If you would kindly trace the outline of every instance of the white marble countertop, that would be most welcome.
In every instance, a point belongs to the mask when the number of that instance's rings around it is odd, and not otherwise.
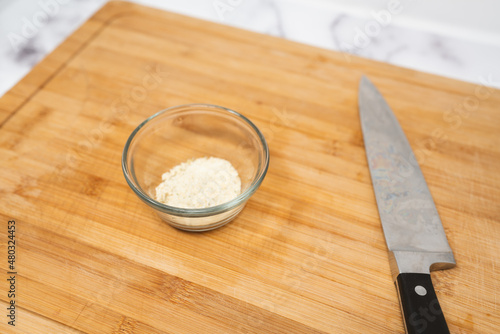
[[[328,49],[345,52],[347,58],[352,54],[409,68],[470,82],[500,88],[500,20],[496,17],[500,11],[500,2],[493,0],[484,0],[480,3],[463,0],[442,0],[438,2],[426,0],[222,0],[133,0],[138,3],[284,38]],[[107,0],[0,0],[0,97],[8,90],[59,44],[104,4]]]

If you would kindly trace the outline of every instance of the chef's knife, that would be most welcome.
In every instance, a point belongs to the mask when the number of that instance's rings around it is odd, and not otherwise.
[[[392,274],[398,293],[406,331],[410,334],[434,333],[439,334],[450,333],[431,281],[430,270],[452,268],[456,263],[447,239],[433,200],[415,156],[404,133],[386,101],[369,79],[363,76],[359,86],[359,109],[366,153],[380,217],[389,253]]]

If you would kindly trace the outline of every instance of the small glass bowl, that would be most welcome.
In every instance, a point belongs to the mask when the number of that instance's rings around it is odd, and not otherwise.
[[[206,231],[221,227],[235,218],[243,208],[248,200],[261,184],[267,172],[269,161],[269,150],[264,137],[257,127],[244,116],[232,110],[219,106],[204,104],[188,104],[169,108],[159,112],[142,122],[132,133],[126,143],[122,157],[122,167],[126,181],[139,198],[153,209],[161,219],[176,228],[188,231]],[[241,180],[241,190],[240,195],[228,202],[212,207],[195,209],[172,207],[156,201],[156,187],[162,182],[161,175],[182,162],[202,157],[215,157],[228,160],[238,172]]]

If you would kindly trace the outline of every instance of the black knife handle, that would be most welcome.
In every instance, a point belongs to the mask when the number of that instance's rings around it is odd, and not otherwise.
[[[432,283],[430,274],[410,273],[402,273],[397,276],[397,285],[401,306],[406,328],[407,334],[450,334],[449,330],[443,313],[438,300]]]

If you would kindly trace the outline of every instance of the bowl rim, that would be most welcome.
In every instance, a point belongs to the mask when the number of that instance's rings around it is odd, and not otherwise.
[[[231,109],[217,105],[201,103],[192,103],[190,104],[177,105],[159,111],[146,119],[137,126],[128,138],[124,147],[122,155],[122,170],[127,182],[130,187],[142,201],[154,208],[162,212],[182,217],[207,217],[223,213],[233,209],[246,201],[259,187],[267,173],[270,157],[268,145],[263,135],[256,125],[245,116]],[[157,201],[144,192],[137,181],[133,172],[128,164],[128,156],[130,145],[138,133],[142,129],[155,119],[163,115],[182,108],[204,108],[212,109],[217,111],[231,114],[250,126],[255,132],[260,140],[260,145],[264,153],[264,159],[258,166],[259,172],[250,185],[246,190],[230,201],[214,206],[206,208],[182,208],[170,206]]]

